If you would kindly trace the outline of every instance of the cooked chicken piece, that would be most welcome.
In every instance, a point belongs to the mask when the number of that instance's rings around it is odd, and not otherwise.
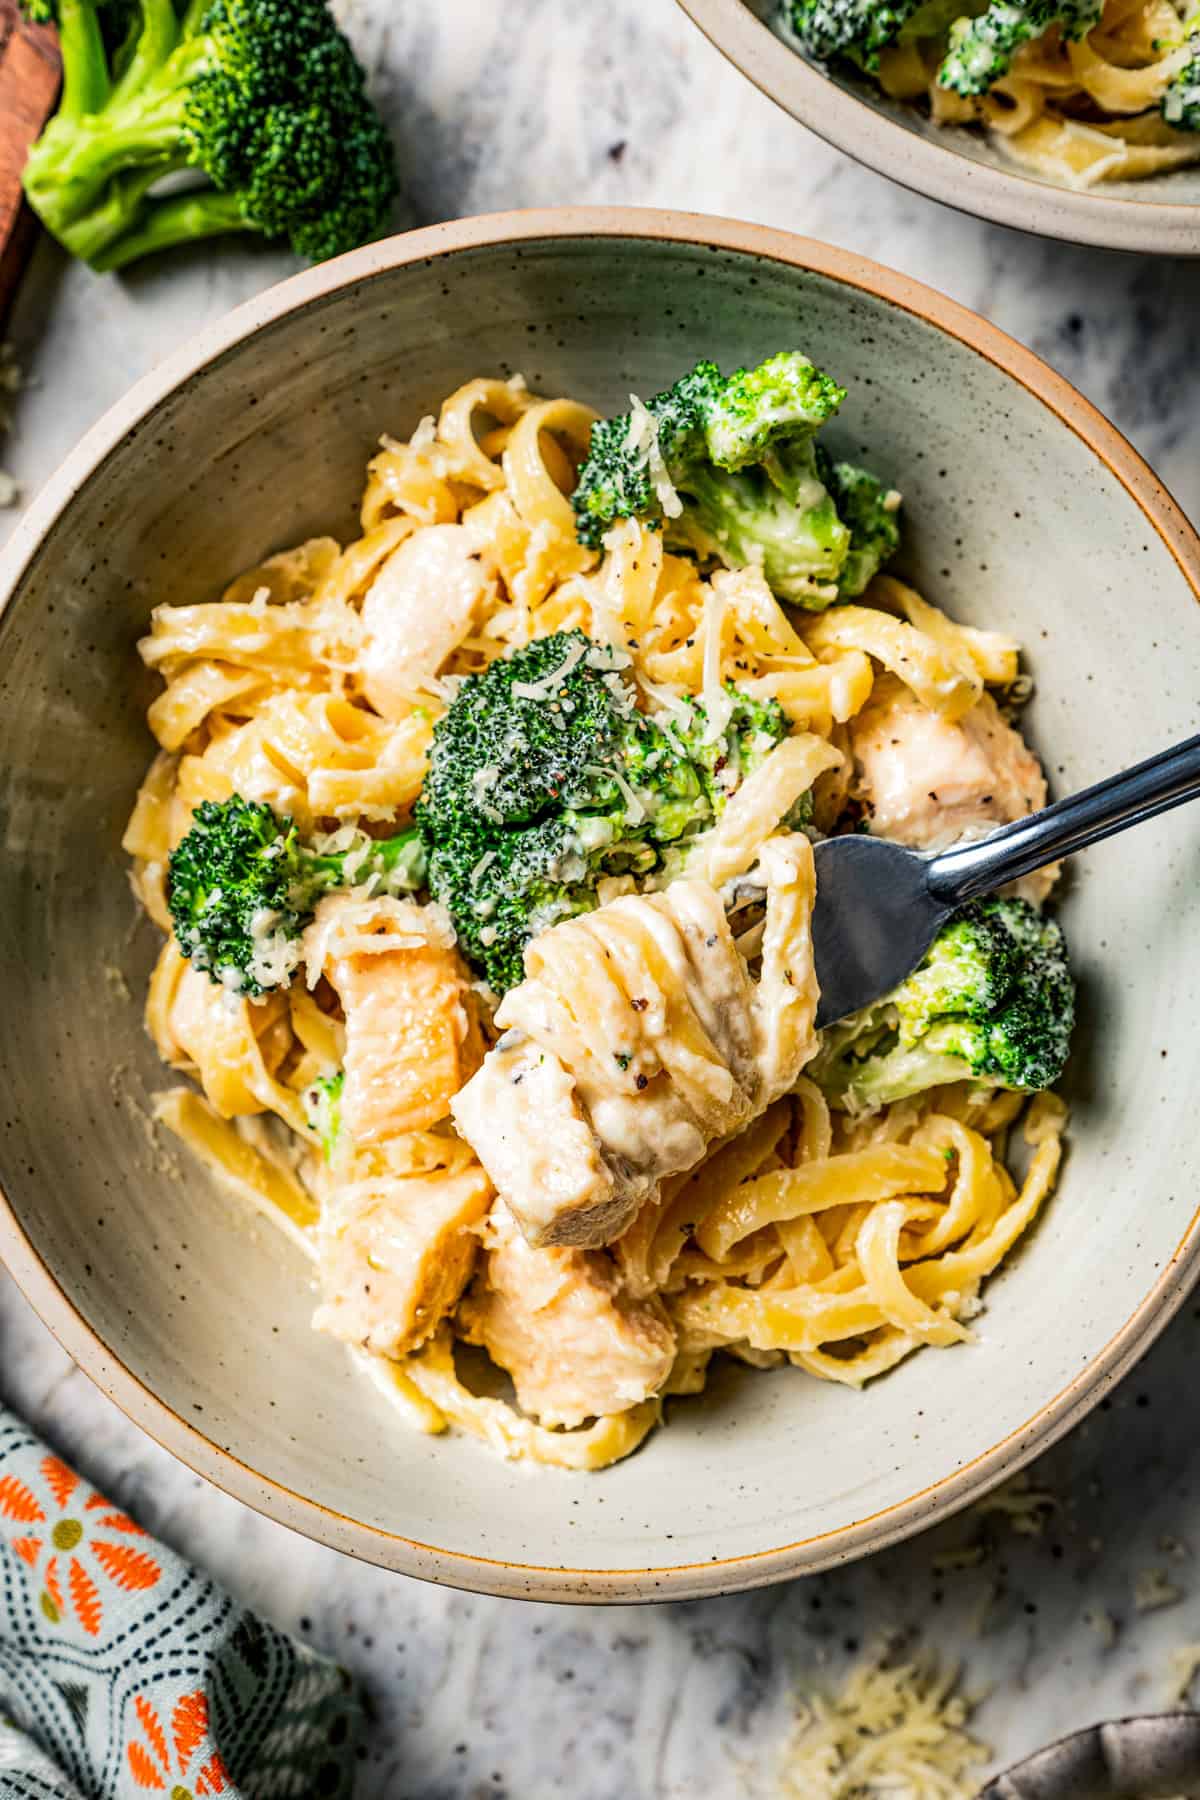
[[[922,849],[941,850],[965,837],[981,835],[1045,806],[1047,789],[1040,763],[1017,732],[1002,719],[992,698],[986,694],[961,718],[953,724],[921,703],[897,678],[883,675],[877,683],[869,703],[849,725],[854,765],[853,792],[871,808],[871,828],[876,834]],[[1039,871],[1018,889],[1032,900],[1041,900],[1055,879],[1052,871]]]
[[[306,940],[306,954],[327,977],[342,1003],[346,1024],[342,1118],[354,1143],[366,1147],[394,1135],[425,1129],[449,1114],[451,1098],[480,1065],[483,1048],[469,976],[439,910],[389,898],[363,900],[337,893],[322,900]]]
[[[482,1169],[472,1166],[456,1174],[385,1176],[332,1186],[323,1203],[316,1235],[317,1265],[323,1299],[314,1316],[314,1327],[379,1355],[398,1357],[422,1345],[457,1302],[473,1272],[479,1248],[478,1230],[491,1202],[492,1189]]]
[[[593,1231],[616,1236],[627,1213],[628,1180],[605,1161],[597,1138],[577,1098],[575,1081],[560,1061],[518,1030],[506,1032],[478,1073],[454,1099],[452,1107],[458,1129],[469,1142],[486,1146],[488,1174],[514,1207],[532,1242],[572,1243],[575,1228],[583,1229],[585,1242],[594,1242]]]
[[[480,561],[471,554],[471,540],[462,525],[444,525],[426,528],[405,539],[382,565],[362,604],[363,647],[359,665],[363,691],[371,706],[386,719],[398,720],[407,714],[424,681],[433,676],[466,635],[492,584]]]
[[[658,1299],[634,1300],[622,1293],[615,1266],[604,1252],[560,1248],[532,1249],[503,1207],[497,1207],[489,1223],[485,1267],[458,1312],[458,1324],[470,1341],[483,1345],[494,1361],[511,1374],[520,1407],[546,1425],[573,1427],[587,1419],[621,1413],[661,1389],[674,1361],[675,1333]]]
[[[767,890],[760,979],[756,982],[733,939],[720,895],[704,881],[680,881],[656,895],[623,896],[587,915],[558,924],[529,946],[526,979],[506,996],[495,1017],[507,1033],[452,1103],[453,1116],[531,1244],[594,1247],[616,1240],[665,1177],[695,1167],[713,1141],[736,1133],[792,1084],[815,1049],[816,990],[809,925],[813,895],[812,853],[807,839],[798,834],[770,840],[762,849],[758,878]]]

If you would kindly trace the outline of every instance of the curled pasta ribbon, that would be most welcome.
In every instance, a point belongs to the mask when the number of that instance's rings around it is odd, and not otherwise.
[[[601,1418],[589,1426],[570,1430],[551,1429],[523,1417],[505,1402],[471,1393],[459,1379],[454,1365],[452,1336],[444,1328],[423,1348],[398,1364],[369,1359],[369,1372],[380,1387],[408,1411],[414,1425],[434,1434],[454,1425],[483,1440],[496,1453],[509,1460],[528,1460],[544,1465],[579,1471],[601,1469],[631,1454],[661,1419],[661,1403],[656,1399],[646,1400],[621,1413]]]
[[[1067,49],[1072,69],[1080,87],[1106,112],[1118,114],[1136,114],[1145,112],[1158,103],[1173,78],[1190,60],[1193,51],[1186,43],[1144,68],[1121,67],[1106,59],[1087,39],[1069,43]]]
[[[574,466],[586,456],[592,428],[598,416],[588,408],[568,400],[539,401],[524,412],[509,435],[503,454],[504,475],[514,505],[526,526],[555,540],[563,573],[572,573],[591,567],[596,557],[577,542],[575,515],[566,493],[574,486]],[[567,445],[569,460],[560,445]]]
[[[791,1086],[815,1050],[816,989],[809,924],[815,891],[811,845],[802,835],[772,838],[759,852],[767,903],[757,981],[733,938],[721,898],[706,881],[677,881],[660,894],[623,897],[543,933],[526,951],[526,979],[506,996],[495,1018],[505,1035],[452,1103],[452,1114],[531,1244],[601,1245],[618,1238],[665,1179],[695,1166],[713,1141],[739,1131]]]
[[[280,814],[292,817],[301,831],[309,834],[320,820],[393,820],[413,805],[423,780],[435,709],[415,709],[398,722],[386,721],[337,695],[290,692],[268,699],[248,721],[229,721],[216,730],[201,755],[184,757],[178,769],[177,790],[183,803],[174,820],[174,839],[189,827],[191,809],[203,798],[221,799],[232,793],[271,805]]]
[[[1019,1195],[985,1138],[947,1113],[894,1109],[895,1121],[874,1121],[875,1140],[844,1151],[832,1150],[832,1123],[819,1092],[802,1081],[793,1154],[783,1166],[733,1183],[705,1213],[693,1232],[698,1251],[676,1256],[668,1305],[684,1346],[694,1357],[707,1347],[746,1343],[762,1355],[780,1351],[815,1376],[857,1386],[890,1368],[923,1343],[946,1345],[963,1340],[980,1285],[1032,1221],[1057,1177],[1066,1111],[1055,1095],[1038,1096],[1029,1104],[1024,1132],[1035,1152]],[[982,1116],[990,1102],[972,1102]]]
[[[1157,109],[1167,87],[1194,54],[1188,42],[1181,42],[1181,14],[1166,0],[1108,0],[1098,22],[1082,40],[1066,41],[1056,25],[1017,51],[1010,70],[980,97],[960,97],[936,80],[944,45],[938,39],[884,50],[879,71],[883,90],[899,100],[927,99],[935,125],[982,123],[1009,159],[1057,181],[1083,189],[1104,181],[1139,179],[1200,160],[1200,144],[1195,133],[1172,130]]]
[[[983,690],[983,681],[972,663],[924,631],[869,606],[850,604],[830,609],[805,626],[804,635],[809,648],[818,653],[851,649],[862,651],[898,677],[925,706],[951,720],[959,719],[975,704]]]
[[[734,793],[717,824],[696,847],[688,868],[717,888],[746,871],[757,859],[766,840],[774,833],[802,795],[808,792],[822,773],[842,766],[843,756],[833,744],[811,733],[783,739]]]
[[[282,1159],[273,1159],[251,1143],[203,1097],[182,1086],[157,1097],[154,1118],[189,1148],[193,1154],[257,1211],[273,1220],[307,1256],[313,1256],[312,1233],[320,1216],[316,1201]]]
[[[876,575],[866,597],[881,608],[902,613],[909,623],[929,638],[970,677],[990,685],[1009,685],[1016,679],[1019,669],[1020,646],[1017,641],[999,632],[982,630],[953,621],[939,608],[927,601],[911,586],[890,575]]]
[[[257,1001],[231,995],[189,964],[172,939],[165,944],[151,977],[146,1014],[147,1027],[164,1061],[176,1067],[194,1070],[213,1109],[224,1119],[271,1110],[307,1141],[312,1134],[298,1093],[275,1077],[293,1046],[287,997],[281,991]]]
[[[742,1133],[714,1151],[696,1171],[665,1181],[658,1197],[645,1203],[624,1235],[612,1247],[628,1291],[638,1299],[668,1288],[678,1257],[720,1200],[757,1171],[775,1150],[789,1122],[789,1107],[778,1101]]]
[[[511,428],[536,402],[523,383],[476,379],[463,385],[444,403],[439,416],[437,440],[444,453],[446,470],[456,479],[490,492],[505,487],[506,477],[503,463],[481,446],[476,431],[476,419],[486,419],[501,427],[501,441],[507,441]]]

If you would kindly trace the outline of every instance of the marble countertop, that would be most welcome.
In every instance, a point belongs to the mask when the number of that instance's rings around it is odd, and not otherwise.
[[[358,1794],[432,1800],[569,1795],[575,1800],[769,1795],[798,1688],[833,1681],[845,1662],[895,1631],[963,1666],[966,1686],[982,1698],[976,1726],[1003,1762],[1101,1716],[1160,1708],[1172,1698],[1172,1650],[1200,1637],[1200,1440],[1192,1443],[1200,1306],[1187,1307],[1116,1395],[1032,1471],[1028,1523],[980,1510],[850,1569],[740,1597],[647,1609],[552,1608],[457,1594],[364,1567],[289,1534],[214,1490],[144,1438],[73,1368],[0,1272],[0,1393],[144,1520],[271,1618],[352,1666],[370,1691],[374,1717]],[[1034,240],[952,214],[858,168],[786,118],[724,63],[668,0],[609,0],[604,7],[534,0],[346,0],[343,9],[395,132],[406,177],[401,223],[569,201],[660,205],[738,216],[830,240],[908,272],[995,320],[1068,376],[1124,430],[1194,517],[1200,510],[1200,368],[1194,352],[1200,265],[1133,259]],[[291,268],[287,258],[237,243],[168,260],[121,280],[95,278],[42,244],[9,329],[31,381],[1,459],[29,494],[99,413],[170,346]]]

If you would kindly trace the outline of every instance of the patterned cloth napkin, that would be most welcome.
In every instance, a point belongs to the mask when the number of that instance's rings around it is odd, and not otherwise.
[[[205,1576],[148,1536],[0,1407],[0,1800],[127,1800],[156,1793],[175,1800],[222,1796],[227,1800],[344,1800],[350,1796],[362,1701],[345,1672],[253,1617]]]

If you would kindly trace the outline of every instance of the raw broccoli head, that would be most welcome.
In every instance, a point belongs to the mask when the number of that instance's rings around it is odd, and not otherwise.
[[[875,1006],[830,1029],[811,1072],[834,1103],[852,1111],[870,1110],[944,1083],[965,1079],[1013,1090],[1040,1091],[1058,1079],[1069,1052],[1076,996],[1061,928],[1020,899],[995,898],[969,905],[940,933],[919,968],[889,996]]]
[[[98,268],[114,268],[174,243],[240,229],[286,239],[297,253],[315,261],[353,248],[382,228],[397,186],[390,142],[365,93],[363,72],[323,0],[192,0],[180,16],[173,0],[29,0],[39,17],[53,13],[59,25],[65,68],[61,107],[29,154],[24,180],[29,201],[63,245]],[[163,177],[187,169],[204,171],[212,187],[170,193],[155,192]]]
[[[779,598],[817,610],[859,589],[862,558],[853,558],[853,529],[822,478],[814,434],[837,411],[845,391],[801,354],[785,351],[753,369],[723,377],[714,362],[701,362],[674,386],[624,415],[596,425],[573,498],[580,539],[594,549],[617,518],[636,517],[664,532],[669,546],[735,567],[758,565]],[[843,578],[851,558],[849,587]],[[874,539],[882,555],[884,537]]]
[[[964,97],[981,96],[1008,71],[1019,47],[1057,24],[1064,39],[1082,39],[1099,19],[1103,0],[994,0],[979,16],[959,18],[950,28],[948,53],[938,71],[938,84]]]
[[[729,718],[714,731],[698,703],[681,708],[680,718],[660,724],[640,712],[618,657],[574,630],[539,639],[464,682],[435,730],[417,818],[429,854],[429,888],[451,913],[462,949],[499,993],[523,979],[523,949],[534,936],[561,918],[596,907],[598,882],[608,875],[646,876],[715,821],[732,789],[787,732],[787,721],[775,701],[758,702],[729,690]]]
[[[300,938],[321,896],[335,887],[369,882],[390,892],[411,892],[422,885],[425,873],[423,848],[415,827],[379,842],[349,830],[334,836],[335,850],[303,844],[290,817],[280,818],[270,806],[235,796],[223,802],[204,801],[196,808],[191,828],[168,859],[167,900],[181,953],[213,980],[233,992],[253,997],[288,983],[301,958]]]

